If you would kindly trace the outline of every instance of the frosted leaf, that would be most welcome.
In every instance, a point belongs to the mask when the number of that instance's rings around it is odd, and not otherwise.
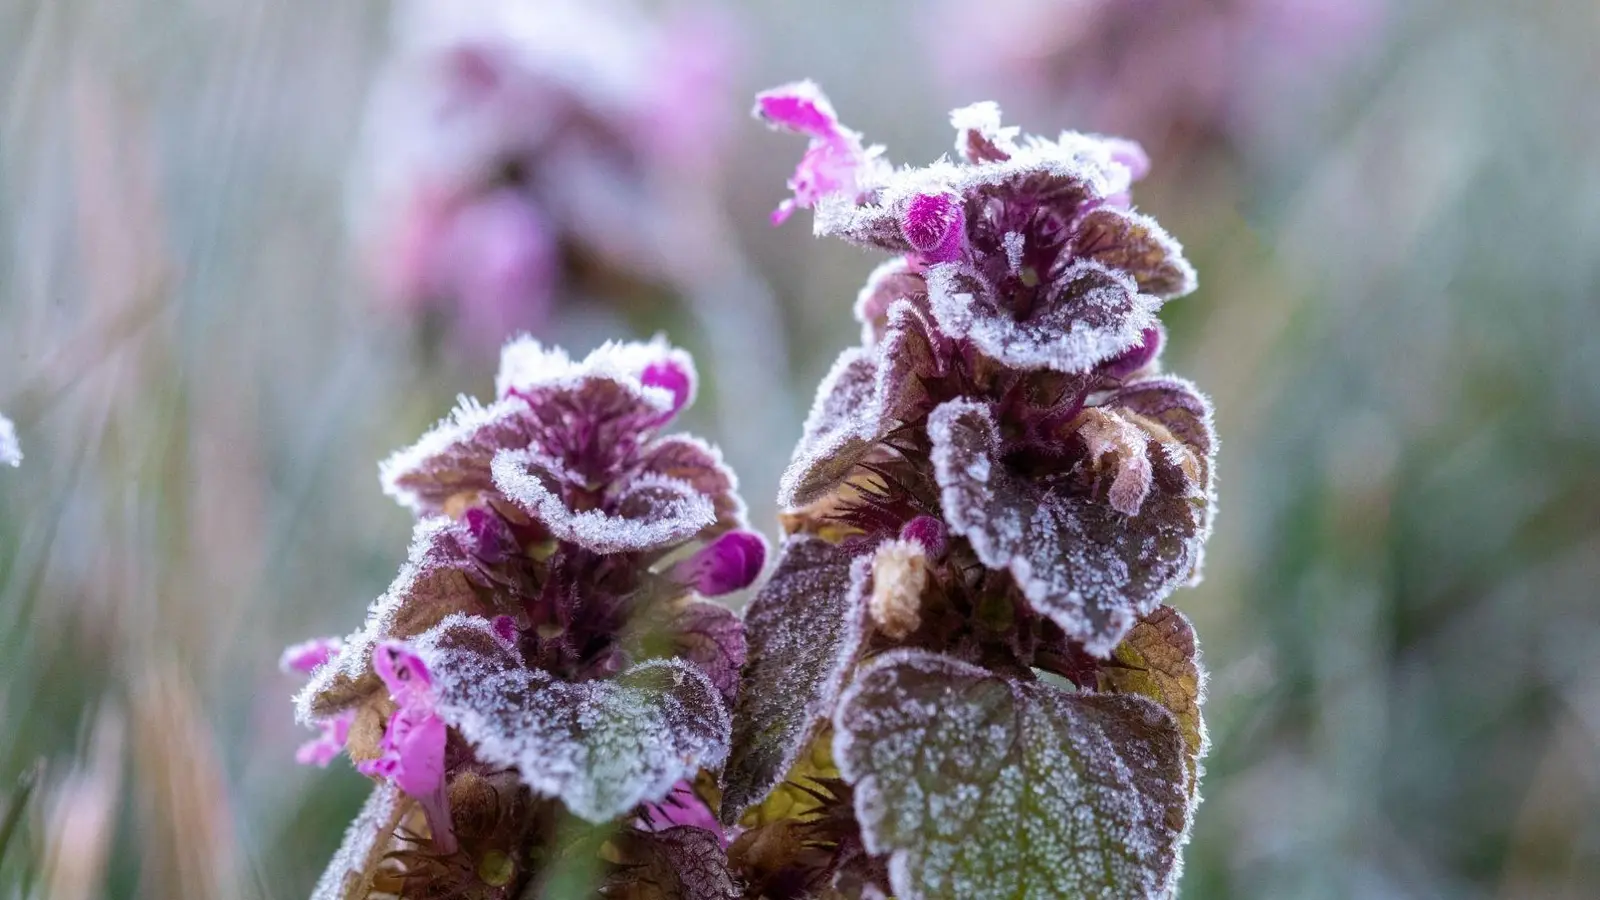
[[[1183,614],[1169,606],[1163,605],[1140,620],[1113,652],[1111,662],[1098,668],[1100,690],[1147,697],[1172,713],[1183,738],[1186,794],[1190,797],[1191,809],[1196,800],[1202,760],[1210,747],[1201,708],[1205,698],[1206,680],[1193,627]]]
[[[1075,489],[1071,482],[1028,482],[1007,469],[1000,459],[999,431],[988,406],[959,399],[939,406],[928,419],[931,453],[945,518],[954,532],[967,538],[981,562],[990,567],[1009,571],[1030,603],[1096,656],[1107,656],[1140,616],[1151,611],[1197,568],[1208,525],[1208,496],[1166,444],[1151,441],[1145,452],[1151,471],[1150,487],[1137,515],[1129,516]]]
[[[856,814],[868,852],[887,855],[893,894],[902,900],[961,897],[965,900],[1043,900],[1169,896],[1174,888],[1178,841],[1184,818],[1182,745],[1169,713],[1141,697],[1070,694],[1040,683],[1008,679],[951,658],[916,650],[899,650],[867,663],[841,698],[835,718],[834,754],[845,780],[854,786]]]
[[[347,829],[341,845],[314,887],[310,900],[368,900],[374,889],[374,880],[386,854],[395,848],[394,833],[404,815],[414,803],[390,783],[383,782],[376,787],[355,819]]]
[[[657,474],[689,484],[698,493],[711,501],[716,517],[713,529],[699,536],[707,539],[730,530],[747,527],[746,505],[738,493],[738,481],[733,471],[725,464],[720,450],[697,438],[686,435],[673,435],[661,439],[647,447],[641,465],[641,471]]]
[[[535,794],[560,799],[572,813],[590,822],[602,823],[627,813],[641,802],[661,800],[681,778],[693,777],[702,767],[715,769],[727,758],[729,718],[719,694],[703,673],[683,660],[651,660],[636,664],[611,680],[570,683],[514,664],[515,654],[501,645],[498,651],[463,628],[442,626],[413,644],[434,673],[437,714],[472,744],[478,762],[512,768]],[[493,633],[486,621],[480,628]]]
[[[619,857],[620,870],[601,886],[597,896],[629,898],[633,900],[738,900],[740,894],[728,867],[727,857],[716,834],[694,826],[679,826],[652,832],[631,830],[615,835],[610,841]]]
[[[295,700],[297,720],[308,726],[386,692],[372,665],[372,650],[382,639],[406,639],[423,633],[454,613],[493,614],[475,589],[470,577],[474,564],[467,550],[471,536],[466,528],[441,517],[421,521],[415,528],[409,557],[386,592],[372,604],[364,627],[345,639],[342,651],[327,664],[318,667]]]
[[[1135,413],[1148,423],[1158,423],[1160,428],[1154,430],[1157,438],[1162,440],[1175,439],[1193,450],[1202,461],[1209,462],[1215,445],[1210,404],[1194,385],[1185,379],[1169,376],[1160,376],[1132,382],[1117,390],[1103,404]]]
[[[853,560],[845,550],[818,538],[796,534],[785,541],[775,571],[745,612],[745,631],[750,659],[744,670],[734,720],[733,752],[724,775],[722,821],[733,822],[782,780],[828,714],[861,645],[865,626],[863,593],[871,557]]]
[[[518,397],[505,398],[486,407],[471,398],[462,397],[454,411],[410,447],[396,452],[380,464],[380,479],[384,492],[419,516],[442,514],[449,499],[461,493],[493,490],[490,466],[495,454],[503,448],[526,448],[536,438],[526,401]]]
[[[698,492],[690,483],[654,473],[638,474],[600,508],[575,510],[568,505],[560,492],[567,480],[559,465],[533,451],[504,450],[495,456],[491,466],[495,487],[529,516],[541,523],[556,539],[567,541],[601,554],[651,550],[682,542],[716,523],[717,515],[712,500]]]
[[[953,110],[950,115],[950,122],[957,132],[955,147],[957,154],[968,163],[1007,161],[1017,148],[1016,142],[1020,128],[1002,126],[1001,108],[992,101],[983,101]]]
[[[14,467],[20,466],[23,456],[14,423],[4,415],[0,415],[0,465],[8,465]]]
[[[502,398],[513,392],[526,394],[545,387],[574,386],[591,377],[600,377],[623,383],[639,384],[653,405],[667,412],[692,402],[698,380],[692,358],[687,352],[671,346],[660,335],[649,342],[607,342],[576,363],[560,347],[546,347],[534,338],[524,335],[511,340],[502,349],[500,368],[496,378],[496,396]],[[674,390],[663,385],[644,384],[646,372],[666,367],[684,375],[686,398],[679,403]]]
[[[1165,299],[1182,296],[1192,292],[1197,287],[1197,276],[1192,266],[1184,257],[1181,245],[1150,217],[1114,207],[1101,207],[1086,214],[1075,230],[1071,253],[1080,258],[1090,259],[1131,276],[1141,292]]]
[[[887,313],[897,300],[924,298],[927,293],[927,284],[918,270],[903,256],[897,256],[886,261],[874,269],[858,296],[854,306],[854,314],[862,326],[862,346],[870,348],[878,342],[887,326]]]
[[[790,509],[809,505],[838,483],[872,448],[882,427],[877,415],[876,390],[876,365],[872,352],[859,348],[847,348],[839,357],[819,386],[816,398],[791,461],[780,482],[778,500],[779,506]]]
[[[667,627],[678,656],[695,664],[711,681],[729,708],[733,708],[739,687],[740,671],[746,660],[746,642],[743,623],[731,610],[713,603],[690,600],[675,609]]]
[[[879,359],[875,392],[875,415],[883,421],[881,432],[895,425],[919,420],[933,404],[925,383],[949,375],[948,361],[955,353],[921,310],[911,301],[896,303],[888,312],[886,330],[877,355]]]
[[[1153,324],[1159,300],[1139,293],[1130,278],[1091,260],[1076,263],[1047,285],[1040,285],[1026,315],[1020,319],[1007,307],[994,286],[975,269],[953,264],[932,266],[927,273],[931,311],[940,329],[947,334],[968,339],[988,357],[1020,370],[1049,369],[1061,372],[1083,372],[1141,343],[1144,330]]]

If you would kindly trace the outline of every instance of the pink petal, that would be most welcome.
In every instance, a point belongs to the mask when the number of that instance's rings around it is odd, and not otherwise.
[[[282,671],[308,674],[338,655],[342,647],[342,640],[337,637],[316,638],[292,645],[284,650],[280,657],[279,666]]]

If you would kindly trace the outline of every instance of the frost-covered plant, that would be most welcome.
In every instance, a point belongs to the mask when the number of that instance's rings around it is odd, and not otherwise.
[[[723,836],[702,796],[729,753],[730,711],[745,650],[740,623],[727,608],[700,599],[743,588],[760,573],[767,546],[746,525],[734,478],[714,448],[692,437],[659,433],[695,393],[695,372],[687,355],[660,342],[606,345],[579,362],[524,337],[505,346],[493,404],[464,399],[453,415],[381,466],[383,489],[419,517],[409,560],[361,629],[341,641],[318,640],[286,650],[283,667],[311,675],[296,701],[299,718],[322,733],[298,754],[302,762],[325,764],[343,749],[379,785],[316,889],[316,898],[532,896],[565,878],[591,879],[610,895],[643,881],[680,886],[662,897],[729,897],[732,890],[723,855]]]
[[[393,50],[373,93],[357,175],[355,211],[381,296],[396,308],[435,313],[473,348],[494,347],[517,328],[542,329],[557,298],[599,268],[612,283],[621,276],[654,285],[674,285],[697,231],[663,186],[683,182],[692,196],[709,192],[723,140],[722,96],[731,49],[722,33],[690,18],[652,15],[630,0],[406,0],[396,5]]]
[[[729,856],[750,897],[1040,898],[1169,896],[1175,889],[1206,743],[1199,710],[1204,685],[1192,629],[1164,600],[1197,577],[1212,515],[1212,436],[1208,403],[1187,381],[1159,374],[1161,303],[1194,290],[1195,276],[1174,239],[1129,204],[1129,188],[1148,168],[1142,150],[1126,141],[1068,132],[1053,140],[1020,136],[989,103],[954,111],[956,159],[894,170],[841,124],[816,86],[804,82],[761,94],[756,111],[775,125],[811,137],[784,208],[815,207],[815,231],[895,254],[871,275],[856,304],[862,343],[845,351],[823,383],[780,491],[787,532],[775,572],[745,614],[750,660],[743,672],[720,816],[743,827]]]

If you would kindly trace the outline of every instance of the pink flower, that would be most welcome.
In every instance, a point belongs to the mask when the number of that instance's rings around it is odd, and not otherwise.
[[[694,827],[713,833],[725,850],[731,844],[731,839],[707,804],[694,793],[691,782],[685,780],[677,783],[666,798],[656,803],[645,803],[637,825],[644,830],[654,832],[680,826]]]
[[[456,844],[451,825],[445,788],[445,752],[447,727],[435,710],[432,678],[424,662],[401,642],[390,640],[378,645],[373,654],[374,668],[389,690],[391,699],[397,704],[380,745],[381,756],[358,765],[358,771],[370,776],[386,778],[419,801],[427,817],[436,847],[443,853],[454,852]]]
[[[849,194],[855,199],[870,182],[881,147],[863,148],[860,134],[841,125],[830,103],[814,82],[807,80],[784,85],[758,94],[754,113],[775,127],[808,136],[812,139],[788,184],[795,195],[779,205],[772,215],[773,224],[781,224],[798,208],[811,208],[824,197],[833,194]]]
[[[317,722],[322,731],[320,736],[301,745],[297,750],[295,756],[296,762],[302,765],[314,765],[320,768],[324,768],[343,751],[347,741],[349,730],[355,714],[355,710],[349,710],[332,717]]]
[[[292,645],[285,649],[280,657],[279,666],[281,671],[307,674],[336,657],[342,648],[342,640],[336,636],[312,639]]]

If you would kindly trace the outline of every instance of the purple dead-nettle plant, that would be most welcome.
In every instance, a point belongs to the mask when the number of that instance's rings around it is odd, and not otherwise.
[[[1130,188],[1149,164],[1132,142],[1068,132],[1053,140],[1019,135],[990,103],[954,111],[956,156],[922,167],[893,169],[842,124],[816,86],[804,82],[761,94],[755,111],[774,125],[811,138],[783,208],[813,207],[816,232],[894,254],[871,275],[856,304],[863,341],[843,352],[822,386],[780,491],[787,532],[774,573],[745,614],[750,660],[742,674],[720,815],[743,828],[730,848],[731,864],[752,897],[1041,898],[1170,896],[1175,890],[1207,742],[1199,712],[1204,680],[1190,623],[1164,601],[1197,577],[1211,521],[1214,441],[1209,404],[1189,382],[1159,373],[1162,302],[1194,290],[1195,277],[1177,242],[1130,204]]]
[[[311,676],[297,700],[298,718],[321,733],[298,754],[302,762],[324,765],[342,749],[378,787],[315,891],[318,898],[531,896],[561,872],[589,873],[606,897],[639,882],[677,886],[640,897],[727,898],[733,890],[724,858],[725,831],[714,820],[715,780],[729,752],[730,714],[746,649],[740,623],[728,609],[704,599],[742,589],[759,576],[766,542],[746,527],[744,505],[717,450],[695,438],[661,432],[695,394],[695,371],[687,355],[660,342],[606,345],[579,362],[524,337],[505,346],[493,404],[464,399],[451,417],[381,466],[383,488],[419,517],[409,561],[354,635],[291,646],[282,666]]]

